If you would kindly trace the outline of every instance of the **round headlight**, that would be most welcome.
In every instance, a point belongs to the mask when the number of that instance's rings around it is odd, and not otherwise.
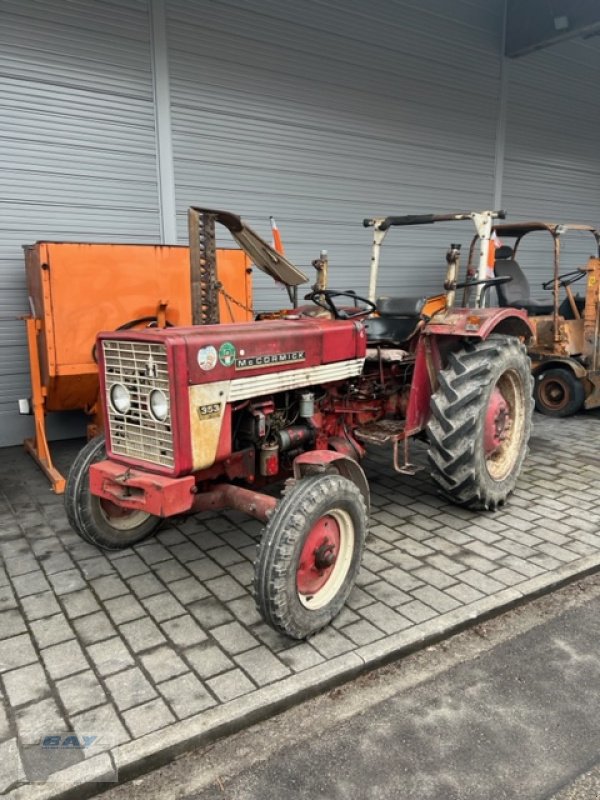
[[[131,408],[131,399],[129,391],[123,384],[117,383],[110,388],[110,402],[116,412],[120,414],[127,414]]]
[[[164,422],[168,416],[169,410],[169,406],[167,397],[163,391],[159,389],[155,389],[150,392],[148,404],[151,415],[159,422]]]

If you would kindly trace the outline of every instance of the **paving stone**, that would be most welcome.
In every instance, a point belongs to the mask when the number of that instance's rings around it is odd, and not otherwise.
[[[39,648],[43,648],[74,638],[75,634],[68,621],[61,613],[36,621],[31,624],[31,629]]]
[[[254,690],[255,686],[245,674],[239,669],[235,669],[224,673],[207,681],[207,685],[210,689],[218,698],[222,702],[227,702]]]
[[[414,623],[420,623],[437,616],[438,612],[427,605],[418,600],[413,600],[402,607],[402,615],[406,617]]]
[[[55,645],[46,648],[41,651],[41,656],[46,669],[50,675],[55,680],[76,673],[88,668],[88,663],[78,642],[73,640]]]
[[[466,604],[473,602],[482,598],[485,595],[471,586],[463,584],[456,584],[455,586],[449,587],[445,592],[450,595],[461,603]]]
[[[155,697],[157,693],[139,668],[135,667],[106,678],[105,682],[112,700],[121,711],[123,711],[138,705]]]
[[[287,666],[296,673],[310,668],[324,661],[324,657],[307,642],[304,642],[279,653],[278,658]]]
[[[86,582],[78,569],[71,569],[48,576],[54,592],[58,595],[63,595],[86,588]]]
[[[398,550],[393,550],[385,553],[385,559],[388,563],[384,567],[389,568],[390,564],[396,566],[402,570],[409,572],[423,566],[423,563],[408,553]]]
[[[26,631],[26,626],[19,611],[15,609],[0,612],[0,636],[4,639]]]
[[[236,580],[245,587],[249,587],[253,583],[254,577],[254,568],[252,563],[248,561],[246,561],[232,565],[228,569],[229,574]]]
[[[519,583],[523,581],[524,577],[519,573],[506,567],[502,567],[490,573],[489,577],[502,583],[508,586],[511,586]]]
[[[50,616],[61,611],[60,607],[53,593],[51,592],[43,592],[43,593],[26,597],[22,599],[21,604],[26,617],[30,621]],[[0,631],[4,632],[5,628],[3,622],[2,615],[0,612]],[[20,621],[20,615],[18,617]]]
[[[154,647],[165,642],[165,638],[155,623],[151,620],[146,618],[123,624],[120,628],[120,633],[127,641],[132,650],[137,653]]]
[[[97,613],[77,618],[73,623],[75,629],[77,633],[79,640],[88,645],[111,637],[115,635],[116,631],[113,625],[107,615],[102,610]]]
[[[116,637],[88,647],[87,651],[100,675],[104,676],[109,675],[122,670],[134,664],[135,663],[133,657],[120,638]]]
[[[189,607],[189,611],[206,631],[234,620],[233,616],[226,606],[211,596],[210,598],[193,603]]]
[[[207,639],[207,634],[195,621],[189,614],[162,623],[161,627],[164,632],[174,644],[181,648],[202,642]]]
[[[386,605],[380,602],[378,602],[361,610],[362,615],[384,632],[390,634],[404,629],[410,627],[411,623],[408,619],[394,611]]]
[[[439,612],[444,613],[458,607],[460,604],[457,600],[446,593],[432,586],[425,586],[414,590],[412,594],[426,605],[429,605]]]
[[[94,744],[95,753],[106,751],[126,742],[131,738],[120,721],[112,705],[107,704],[84,712],[71,717],[72,728],[75,733],[98,736],[97,740]]]
[[[136,596],[141,599],[160,594],[165,592],[165,587],[164,583],[157,579],[155,575],[148,572],[128,579],[128,583],[131,589]]]
[[[225,568],[244,560],[244,557],[240,555],[239,551],[227,545],[222,545],[211,550],[210,557],[221,566]],[[251,545],[251,541],[247,543]]]
[[[86,580],[88,581],[105,576],[114,576],[114,570],[110,561],[102,556],[98,556],[98,557],[87,559],[79,563],[79,566]]]
[[[23,552],[11,557],[7,553],[14,552],[13,548],[22,546],[23,542],[16,542],[10,550],[6,545],[3,546],[2,551],[4,558],[4,562],[7,573],[14,579],[19,576],[34,572],[38,572],[40,567],[39,559],[36,558],[32,552]]]
[[[260,621],[261,617],[256,607],[254,599],[249,596],[245,596],[229,602],[227,606],[238,620],[248,627],[253,625]]]
[[[195,671],[202,678],[208,678],[223,672],[234,666],[234,664],[222,650],[214,644],[206,642],[196,647],[191,648],[185,651],[184,655]]]
[[[3,673],[3,680],[6,693],[11,706],[15,706],[23,705],[32,701],[41,699],[50,694],[50,688],[43,669],[39,664],[33,664]]]
[[[341,632],[352,641],[355,645],[359,646],[368,644],[382,637],[382,632],[366,620],[360,620],[343,628]]]
[[[107,600],[104,605],[114,623],[118,625],[146,616],[146,611],[132,595],[127,595]]]
[[[179,601],[168,592],[164,592],[161,594],[157,594],[142,600],[142,603],[152,618],[158,622],[165,621],[184,614],[186,609],[178,602]]]
[[[332,658],[353,649],[353,644],[347,637],[332,627],[327,627],[310,637],[309,641],[311,646],[317,650],[320,654],[326,658]],[[372,606],[368,606],[366,610]]]
[[[107,699],[104,691],[94,673],[90,670],[57,682],[56,688],[69,716],[105,703]]]
[[[148,567],[143,560],[134,554],[130,554],[113,561],[113,566],[122,578],[128,578],[148,572]]]
[[[233,622],[212,629],[211,634],[225,651],[230,654],[237,654],[256,646],[258,642],[244,627],[237,622]]]
[[[394,586],[383,580],[381,580],[369,585],[366,591],[378,600],[390,606],[397,606],[410,600],[410,596]]]
[[[106,600],[126,594],[130,591],[127,586],[117,575],[107,575],[91,581],[90,584],[97,596],[102,600]]]
[[[435,555],[429,556],[426,559],[427,563],[436,569],[446,573],[451,576],[455,576],[465,569],[464,565],[456,561],[441,553],[436,553]]]
[[[154,571],[163,582],[168,583],[190,577],[190,572],[184,566],[174,559],[172,558],[167,561],[160,563],[154,567]]]
[[[0,743],[0,795],[8,794],[9,790],[15,787],[22,781],[25,771],[21,758],[17,741],[16,739],[11,739],[4,742]]]
[[[137,738],[153,731],[158,730],[174,722],[175,718],[162,699],[158,698],[149,702],[125,712],[124,715],[125,722],[132,736]]]
[[[202,550],[193,543],[189,541],[184,541],[183,543],[168,547],[173,556],[184,564],[201,558],[203,554]],[[220,540],[218,544],[222,544]]]
[[[100,611],[100,607],[92,592],[87,588],[80,591],[75,591],[61,597],[61,601],[69,618],[74,619]]]
[[[221,601],[226,602],[245,595],[246,589],[229,576],[228,575],[203,582],[207,589],[215,595]]]
[[[0,644],[0,673],[15,669],[38,661],[38,657],[34,648],[29,634],[25,633],[7,639],[3,639]]]
[[[209,558],[201,558],[201,559],[187,563],[187,568],[201,581],[205,581],[224,575],[224,571],[222,568]]]
[[[154,682],[159,682],[164,681],[184,673],[188,671],[188,667],[174,650],[167,646],[162,646],[151,652],[141,655],[141,661],[144,667]]]
[[[185,718],[216,705],[216,701],[204,685],[192,673],[188,673],[162,683],[158,687],[161,693],[179,719]]]
[[[348,599],[347,603],[347,607],[357,610],[373,602],[373,598],[357,585],[352,590]]]
[[[189,577],[169,583],[169,589],[180,602],[186,605],[210,596],[209,591],[205,588],[201,582],[194,577]]]
[[[154,565],[171,559],[171,554],[162,544],[156,541],[155,541],[136,546],[136,552],[144,561],[147,565]]]
[[[67,724],[54,699],[49,697],[43,700],[28,705],[17,710],[15,715],[16,727],[19,739],[26,744],[36,744],[45,733],[59,733],[67,730]]]
[[[504,588],[502,584],[486,575],[480,573],[475,570],[468,570],[460,575],[461,582],[465,583],[480,591],[485,594],[492,594],[499,591]]]
[[[21,575],[12,579],[12,584],[17,595],[21,598],[47,591],[50,587],[46,578],[42,570],[38,569],[36,571]]]
[[[260,646],[236,656],[234,660],[238,663],[257,685],[262,686],[278,680],[290,674],[290,669],[286,666],[264,646]]]
[[[425,566],[414,571],[413,575],[424,583],[425,583],[440,589],[444,589],[453,584],[456,583],[456,579],[446,573],[429,566]]]

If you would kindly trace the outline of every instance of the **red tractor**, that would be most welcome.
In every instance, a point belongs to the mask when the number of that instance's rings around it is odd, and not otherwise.
[[[155,532],[166,517],[227,508],[243,511],[266,523],[256,557],[254,589],[257,605],[267,623],[293,638],[304,638],[328,624],[343,607],[359,570],[368,525],[369,486],[360,464],[366,445],[392,443],[394,469],[413,473],[409,458],[410,437],[427,436],[433,480],[454,503],[479,510],[501,507],[516,484],[526,453],[532,408],[530,364],[523,343],[532,334],[525,313],[512,308],[479,308],[479,291],[490,283],[485,276],[489,239],[494,212],[380,218],[364,222],[374,228],[370,299],[318,287],[305,298],[314,303],[250,323],[103,333],[97,338],[106,438],[91,440],[76,458],[67,482],[66,507],[71,526],[87,541],[110,550],[133,545]],[[473,307],[455,308],[460,246],[450,246],[444,294],[426,301],[404,298],[374,298],[381,241],[390,227],[467,219],[474,221],[481,240],[480,272],[469,283]],[[200,245],[191,251],[208,255],[216,221],[226,225],[257,265],[293,286],[305,277],[232,214],[198,209]],[[279,496],[272,489],[286,481]]]

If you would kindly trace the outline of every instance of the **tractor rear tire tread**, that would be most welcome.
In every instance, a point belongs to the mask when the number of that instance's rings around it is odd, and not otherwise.
[[[440,373],[438,389],[431,399],[431,415],[427,430],[430,447],[428,455],[433,479],[443,494],[456,504],[470,508],[493,510],[503,505],[514,487],[526,455],[531,426],[533,381],[526,349],[517,338],[492,334],[486,341],[466,342],[463,349],[449,354],[447,367]],[[499,377],[509,368],[518,374],[523,385],[524,413],[522,442],[511,473],[501,481],[494,481],[487,472],[482,444],[485,413],[491,392]]]

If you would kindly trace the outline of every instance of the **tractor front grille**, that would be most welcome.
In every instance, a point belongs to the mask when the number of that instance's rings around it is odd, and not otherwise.
[[[170,398],[166,348],[160,344],[120,340],[102,341],[105,369],[106,392],[105,404],[110,434],[111,450],[115,454],[167,467],[174,467],[174,452],[170,401],[168,415],[164,421],[155,420],[149,409],[149,394],[154,389],[160,389]],[[120,413],[110,401],[111,388],[119,382],[128,390],[131,400],[131,409],[126,413]]]

